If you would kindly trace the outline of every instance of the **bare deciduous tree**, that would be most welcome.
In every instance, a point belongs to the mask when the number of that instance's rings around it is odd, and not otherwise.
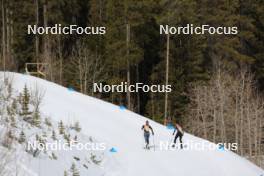
[[[190,110],[186,123],[187,127],[192,133],[210,140],[217,143],[238,143],[238,149],[237,153],[250,159],[260,165],[261,158],[264,154],[263,149],[264,146],[263,141],[263,130],[264,126],[263,122],[264,114],[264,98],[259,94],[254,81],[253,76],[247,69],[243,69],[238,73],[232,73],[219,68],[218,67],[209,83],[202,85],[192,85],[190,96],[191,98]]]
[[[79,42],[77,47],[78,48],[74,50],[70,59],[71,59],[71,68],[67,70],[72,76],[78,80],[78,86],[81,92],[85,94],[89,94],[93,95],[93,83],[101,81],[101,75],[103,72],[104,67],[100,57],[95,55],[91,54],[90,50],[85,47],[85,43]]]

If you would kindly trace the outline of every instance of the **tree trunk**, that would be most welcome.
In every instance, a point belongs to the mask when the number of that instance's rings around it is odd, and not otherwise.
[[[240,108],[240,155],[243,156],[244,152],[243,146],[244,148],[243,141],[243,135],[244,127],[243,118],[244,120],[243,115],[244,115],[243,108],[243,100],[244,84],[244,76],[242,76],[242,82],[241,89],[243,89],[239,91],[241,92],[240,95],[240,106],[239,104]]]
[[[4,0],[2,0],[1,4],[2,8],[1,6],[2,10],[2,58],[3,66],[3,70],[6,71],[6,33],[5,18],[5,5]]]
[[[165,86],[169,85],[168,84],[169,70],[169,55],[170,41],[170,37],[168,33],[167,35],[167,39],[166,54],[166,71]],[[168,92],[165,92],[165,97],[164,112],[164,121],[165,123],[168,119],[167,120],[168,116],[167,118],[168,114]]]
[[[44,41],[43,39],[44,45],[44,57],[45,63],[49,64],[48,65],[48,69],[47,67],[45,71],[46,73],[47,75],[48,73],[49,79],[52,81],[53,80],[52,75],[52,65],[51,60],[49,54],[49,37],[48,35],[44,35]],[[43,7],[43,20],[44,28],[46,28],[48,24],[48,17],[47,10],[48,2],[49,1],[45,0]]]
[[[14,22],[13,17],[14,19],[13,14],[13,9],[11,9],[10,12],[10,18],[11,16],[10,21],[10,49],[9,54],[10,52],[10,58],[12,61],[13,66],[17,71],[17,66],[14,61],[14,56],[13,58],[14,54],[13,46],[14,42]]]
[[[5,14],[6,22],[6,67],[9,67],[6,69],[9,69],[10,63],[11,65],[10,58],[10,21],[9,16],[10,18],[9,13],[9,6],[7,3],[6,8],[6,16]]]
[[[81,93],[83,93],[83,82],[82,73],[83,73],[82,69],[82,65],[81,58],[78,59],[79,74],[80,85],[79,86]]]
[[[251,131],[251,121],[250,116],[254,114],[250,114],[250,105],[249,98],[250,90],[248,90],[249,88],[247,87],[245,94],[246,92],[246,107],[245,107],[247,111],[246,110],[247,124],[248,140],[248,145],[249,155],[251,158],[252,154],[252,146]]]
[[[129,55],[130,51],[129,51],[130,35],[130,25],[128,24],[126,24],[126,49],[127,53],[126,51],[127,57],[127,85],[130,86],[130,66]],[[127,108],[130,109],[131,109],[131,96],[130,91],[127,91]]]
[[[47,19],[48,21],[47,17],[48,19],[47,14],[47,0],[45,0],[43,8],[43,24],[45,29],[47,26],[47,22],[48,24]],[[48,47],[47,49],[48,45],[48,39],[47,35],[44,35],[44,54],[45,60],[49,59],[47,57]]]
[[[236,107],[235,110],[235,114],[234,118],[235,122],[235,141],[238,145],[239,141],[239,123],[238,119],[239,121],[238,116],[238,93],[236,88],[235,92],[236,91],[235,95],[236,94],[235,98],[236,96],[235,101],[236,106],[235,104]]]
[[[58,48],[59,52],[58,50],[59,54],[59,66],[60,64],[59,68],[60,66],[59,73],[59,81],[62,86],[63,82],[63,62],[62,49],[61,42],[61,38],[59,35],[59,44]]]
[[[152,115],[152,119],[155,120],[155,119],[154,116],[155,118],[154,105],[154,95],[153,94],[155,93],[151,92],[150,95],[151,93],[151,109]]]
[[[93,75],[92,82],[92,86],[95,82],[95,77],[96,73],[97,69],[96,71],[98,62],[99,58],[100,59],[98,55],[98,48],[96,45],[96,49],[95,60],[96,58],[95,64],[93,70]],[[94,91],[91,92],[93,97],[94,94]]]
[[[137,92],[137,112],[140,113],[140,94],[141,93]],[[136,69],[137,72],[136,73],[137,78],[137,82],[139,82],[139,67],[137,64]]]
[[[37,35],[35,35],[35,57],[36,63],[39,63],[39,36]],[[35,4],[36,8],[35,13],[36,17],[35,15],[36,20],[36,24],[38,27],[39,23],[39,4],[38,0],[35,0]],[[39,69],[38,67],[37,69]]]

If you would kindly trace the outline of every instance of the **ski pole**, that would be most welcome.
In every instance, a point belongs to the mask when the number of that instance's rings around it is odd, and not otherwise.
[[[143,132],[143,148],[145,148],[146,144],[146,142],[145,137]]]
[[[154,146],[154,152],[155,150],[155,145],[154,134],[153,137],[153,146],[154,144],[153,148]]]
[[[174,134],[171,139],[170,144],[172,144],[174,140]]]

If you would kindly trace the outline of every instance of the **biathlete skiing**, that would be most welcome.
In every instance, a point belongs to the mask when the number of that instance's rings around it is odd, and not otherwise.
[[[181,149],[183,149],[182,138],[184,134],[184,132],[181,126],[177,123],[175,125],[175,129],[173,133],[173,136],[177,130],[176,136],[175,134],[174,142],[172,146],[172,147],[176,147],[175,146],[176,143],[178,136],[180,141],[180,145]]]
[[[145,124],[143,125],[141,129],[144,130],[144,137],[146,145],[145,149],[146,147],[146,149],[150,149],[149,144],[150,132],[151,132],[153,136],[154,134],[153,128],[149,125],[149,121],[147,120]]]

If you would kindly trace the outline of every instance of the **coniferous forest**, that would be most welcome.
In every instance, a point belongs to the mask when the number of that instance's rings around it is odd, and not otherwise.
[[[258,0],[118,0],[1,0],[1,16],[0,20],[1,28],[1,43],[0,70],[25,73],[26,63],[45,63],[45,79],[118,105],[122,105],[130,110],[162,123],[174,121],[180,122],[187,131],[214,142],[237,142],[239,146],[239,154],[247,157],[259,165],[263,164],[264,138],[264,9],[264,1]],[[74,24],[80,26],[103,26],[107,29],[105,35],[55,35],[51,34],[43,35],[32,35],[27,33],[28,25],[46,26],[53,26],[58,23],[64,26]],[[160,35],[160,25],[179,26],[185,26],[189,23],[198,26],[205,24],[212,26],[238,26],[238,35],[211,35],[207,33],[203,35],[169,34]],[[173,91],[168,93],[138,92],[119,92],[97,93],[93,92],[93,85],[96,81],[110,85],[125,82],[129,85],[139,83],[150,85],[154,84],[171,85]]]

